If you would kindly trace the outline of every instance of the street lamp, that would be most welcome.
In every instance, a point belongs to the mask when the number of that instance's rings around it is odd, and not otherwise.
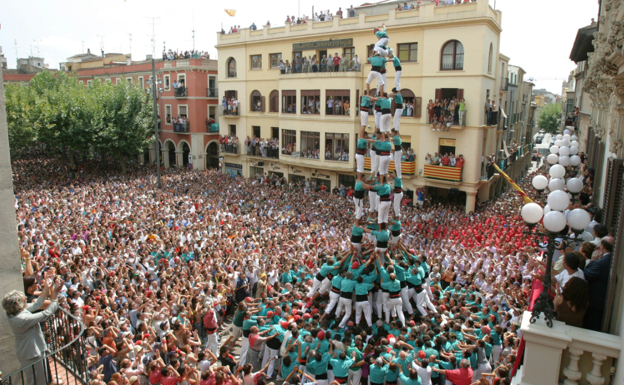
[[[578,243],[583,239],[582,235],[584,230],[592,220],[588,212],[582,209],[575,209],[570,211],[567,216],[563,213],[568,207],[571,201],[568,192],[574,198],[582,189],[583,185],[581,180],[577,178],[571,178],[565,183],[566,169],[566,159],[572,166],[577,166],[581,163],[575,161],[578,156],[574,155],[568,159],[568,154],[577,153],[578,148],[570,143],[569,131],[565,130],[563,135],[557,135],[557,141],[561,146],[557,145],[550,148],[551,153],[547,159],[551,166],[549,170],[550,180],[542,175],[535,176],[532,181],[533,187],[540,193],[548,186],[550,192],[547,198],[547,204],[543,209],[538,203],[529,203],[524,205],[521,210],[521,216],[529,228],[527,234],[538,237],[547,237],[548,241],[546,255],[546,271],[542,278],[543,289],[534,305],[530,322],[534,323],[539,319],[540,313],[544,314],[546,324],[552,328],[554,315],[554,306],[550,295],[551,283],[552,260],[557,241]],[[546,232],[541,232],[535,228],[540,220]],[[568,227],[572,229],[574,236],[568,236],[563,231]],[[565,156],[563,165],[560,161]]]
[[[155,143],[156,157],[157,179],[157,188],[160,189],[162,188],[161,182],[160,171],[160,155],[159,134],[158,119],[157,106],[158,92],[162,93],[165,90],[158,86],[163,83],[162,79],[157,79],[155,72],[155,60],[156,59],[152,58],[152,78],[147,80],[146,83],[151,87],[146,90],[152,94],[154,111],[153,117],[154,119]]]

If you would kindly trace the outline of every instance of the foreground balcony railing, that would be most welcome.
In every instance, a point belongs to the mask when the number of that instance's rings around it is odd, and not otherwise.
[[[219,115],[222,116],[229,117],[227,116],[233,117],[237,117],[239,116],[240,108],[239,106],[236,107],[232,106],[228,106],[224,108],[224,106],[219,106]]]
[[[58,384],[71,385],[85,385],[89,383],[89,370],[87,362],[87,350],[85,346],[85,327],[81,320],[61,308],[54,315],[40,324],[47,346],[50,353],[36,362],[8,375],[0,377],[0,384],[19,385],[48,385],[54,381]]]
[[[455,182],[461,182],[462,178],[462,167],[457,167],[434,165],[424,164],[424,178],[437,179]]]
[[[188,122],[186,123],[175,123],[173,124],[173,128],[174,132],[179,133],[188,133],[189,131],[189,124]]]
[[[530,324],[531,312],[524,312],[521,329],[525,343],[524,362],[514,379],[514,384],[559,384],[564,383],[570,385],[584,383],[598,385],[609,384],[610,372],[614,359],[619,359],[622,345],[621,337],[566,325],[559,321],[553,321],[553,327],[549,328],[541,318],[534,324]]]
[[[401,161],[401,173],[407,175],[414,175],[416,170],[416,161]],[[371,170],[371,157],[365,157],[364,169],[367,171]],[[391,172],[395,172],[396,168],[395,161],[391,159],[390,165],[388,171]]]
[[[334,73],[361,72],[361,64],[356,64],[349,62],[350,63],[341,64],[337,66],[332,65],[323,65],[319,64],[315,67],[310,65],[303,65],[299,66],[293,65],[285,70],[284,75],[306,73],[318,74],[321,73]]]
[[[187,97],[187,88],[185,87],[177,87],[179,88],[174,88],[174,95],[176,98]]]

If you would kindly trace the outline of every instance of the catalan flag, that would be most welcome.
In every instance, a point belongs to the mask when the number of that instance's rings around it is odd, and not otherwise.
[[[235,10],[229,9],[225,9],[225,11],[228,15],[233,17],[233,15],[234,17],[237,11]]]
[[[504,172],[495,164],[497,163],[491,163],[492,165],[510,184],[522,197],[525,203],[531,203],[533,202],[521,188]]]

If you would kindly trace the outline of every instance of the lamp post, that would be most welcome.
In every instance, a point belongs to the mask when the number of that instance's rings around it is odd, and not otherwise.
[[[530,322],[534,324],[543,312],[547,326],[552,327],[554,315],[554,305],[550,295],[551,285],[552,260],[559,238],[565,247],[569,242],[578,243],[584,230],[589,224],[591,219],[589,214],[584,209],[572,209],[567,216],[563,213],[568,207],[571,201],[568,192],[574,197],[582,190],[582,181],[577,178],[570,178],[565,183],[566,169],[560,162],[562,157],[578,153],[577,146],[568,147],[563,144],[570,144],[569,130],[562,135],[557,135],[557,143],[563,146],[552,146],[547,160],[551,165],[549,172],[550,180],[542,175],[535,176],[532,181],[533,186],[539,194],[548,187],[549,193],[546,200],[547,204],[544,208],[536,203],[528,203],[523,206],[521,212],[522,218],[529,227],[527,234],[539,237],[547,237],[548,241],[546,252],[546,270],[542,280],[543,289],[534,305]],[[561,231],[569,227],[574,232],[574,236],[569,236]],[[536,231],[536,225],[541,221],[546,232]]]
[[[158,93],[162,93],[164,89],[157,87],[163,83],[162,79],[157,79],[155,71],[155,60],[156,59],[152,58],[152,78],[148,79],[146,83],[151,87],[146,90],[152,94],[154,111],[153,117],[154,119],[155,145],[156,158],[157,180],[157,188],[160,189],[162,188],[161,182],[160,169],[160,154],[159,137],[158,116],[157,105]]]

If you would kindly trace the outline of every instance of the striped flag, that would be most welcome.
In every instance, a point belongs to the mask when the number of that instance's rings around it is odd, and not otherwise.
[[[512,187],[513,188],[521,195],[525,203],[531,203],[533,202],[521,188],[504,172],[495,164],[497,163],[491,163],[494,168],[509,182]]]
[[[237,11],[235,10],[229,9],[225,9],[225,11],[228,15],[233,17],[233,15],[234,17]]]

